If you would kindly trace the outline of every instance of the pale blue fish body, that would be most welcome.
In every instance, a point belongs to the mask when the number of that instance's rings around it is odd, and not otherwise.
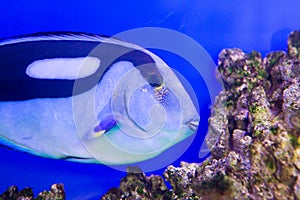
[[[0,45],[0,53],[4,53],[2,65],[12,65],[3,69],[8,78],[3,75],[0,79],[3,83],[18,82],[23,89],[16,89],[12,92],[4,87],[0,88],[4,95],[0,99],[0,133],[1,143],[6,146],[41,156],[54,158],[114,165],[132,163],[142,161],[156,156],[172,146],[195,133],[200,119],[193,102],[176,76],[164,61],[147,50],[135,45],[111,38],[106,38],[99,36],[69,34],[53,35],[42,36],[30,36],[3,41]],[[106,55],[97,57],[96,53],[102,52],[102,48],[109,53],[111,49],[120,48],[128,48],[135,51],[151,60],[144,63],[140,60],[141,69],[133,59],[141,59],[132,54],[127,54],[114,62],[106,62]],[[36,43],[46,48],[54,43],[57,47],[57,54],[55,45],[49,52],[36,57],[35,53],[43,51],[32,51],[37,48]],[[10,58],[11,54],[23,52],[26,48],[30,50],[25,56],[19,55],[21,61],[17,61],[14,57]],[[66,57],[65,52],[71,45],[79,45],[77,49],[72,48]],[[60,85],[58,89],[52,89],[52,84]],[[97,77],[98,81],[89,81],[93,76]],[[19,71],[14,80],[14,70]],[[80,53],[84,50],[90,54]],[[149,62],[153,69],[149,70]],[[104,43],[104,47],[97,46]],[[26,83],[30,84],[27,88]],[[11,80],[8,75],[12,76]]]

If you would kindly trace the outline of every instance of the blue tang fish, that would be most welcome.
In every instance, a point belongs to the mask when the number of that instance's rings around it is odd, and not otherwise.
[[[110,37],[80,33],[42,33],[7,39],[0,42],[0,142],[3,146],[27,152],[39,156],[83,162],[113,165],[120,165],[138,162],[153,158],[172,146],[195,133],[198,127],[200,117],[190,97],[180,81],[168,65],[156,55],[145,49],[136,45]]]

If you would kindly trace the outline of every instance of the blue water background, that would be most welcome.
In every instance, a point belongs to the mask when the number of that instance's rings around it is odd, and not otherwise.
[[[270,51],[286,49],[286,40],[288,33],[292,30],[300,28],[300,5],[299,1],[211,1],[156,0],[148,1],[47,1],[29,1],[1,0],[0,5],[0,38],[4,38],[38,32],[68,31],[73,32],[83,32],[99,34],[112,35],[129,29],[143,27],[163,27],[178,31],[192,37],[204,47],[216,63],[219,51],[224,48],[238,47],[247,52],[254,50],[260,51],[263,55]],[[8,186],[15,184],[22,188],[28,186],[32,186],[36,194],[44,189],[48,189],[52,183],[64,182],[68,199],[97,199],[111,187],[118,187],[120,178],[126,174],[102,165],[76,163],[37,157],[21,152],[4,149],[0,149],[0,192],[5,190]],[[172,164],[178,166],[181,160],[192,162],[200,162],[198,152],[207,129],[207,119],[209,115],[209,105],[211,104],[205,83],[199,78],[193,77],[194,72],[186,70],[184,73],[198,93],[197,97],[200,101],[201,119],[200,129],[192,145],[184,155]],[[182,59],[164,52],[157,52],[170,65],[190,65]],[[161,175],[163,169],[152,172]]]

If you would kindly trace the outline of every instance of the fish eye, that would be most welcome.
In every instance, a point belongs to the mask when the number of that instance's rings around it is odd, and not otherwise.
[[[157,73],[153,73],[149,75],[148,74],[147,80],[150,85],[151,86],[156,88],[161,86],[163,83],[163,79],[161,75]]]

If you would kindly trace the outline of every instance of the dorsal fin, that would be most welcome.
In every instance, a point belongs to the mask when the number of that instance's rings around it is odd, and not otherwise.
[[[63,40],[88,41],[103,42],[104,40],[109,38],[108,36],[92,34],[82,33],[84,32],[40,32],[38,33],[28,34],[20,36],[13,37],[5,39],[0,42],[0,46],[9,44],[13,44],[23,42],[39,41],[52,40],[52,41]]]
[[[117,44],[129,47],[135,49],[143,49],[140,46],[121,40],[106,35],[96,34],[92,34],[81,32],[40,32],[38,33],[28,34],[20,36],[13,37],[1,40],[0,42],[0,46],[12,44],[15,44],[23,42],[44,41],[75,41],[83,41],[100,42]]]
[[[29,37],[33,37],[50,36],[80,36],[95,37],[110,38],[110,36],[102,34],[96,34],[83,32],[79,32],[61,31],[58,31],[54,32],[40,32],[27,34],[19,36],[13,37],[12,38]]]

